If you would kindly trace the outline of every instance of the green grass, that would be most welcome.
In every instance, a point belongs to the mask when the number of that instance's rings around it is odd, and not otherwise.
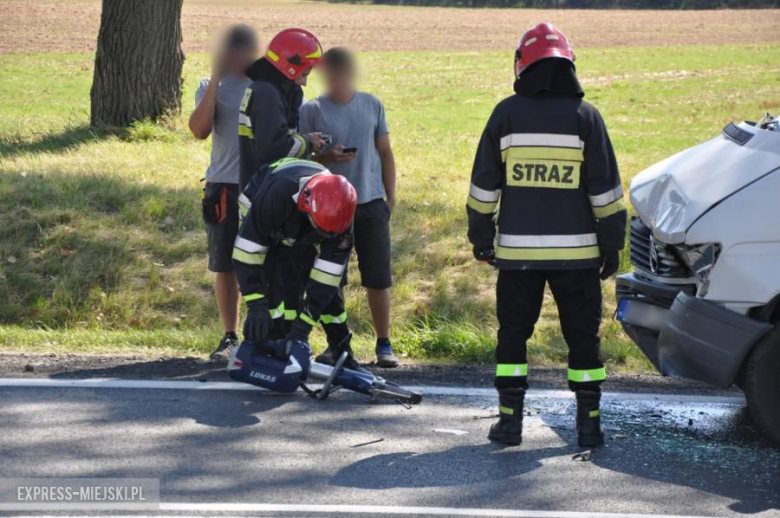
[[[199,215],[199,181],[208,162],[208,144],[190,138],[182,117],[160,125],[140,123],[123,135],[96,135],[87,126],[93,56],[69,54],[0,55],[0,252],[0,349],[35,351],[205,353],[220,334],[212,290],[212,275],[207,272],[205,238]],[[495,330],[493,287],[496,273],[472,260],[466,237],[464,205],[474,148],[494,103],[511,93],[511,53],[403,53],[362,54],[363,88],[377,95],[386,105],[399,171],[399,204],[393,219],[394,264],[393,337],[402,352],[412,358],[483,362],[491,361]],[[625,186],[639,170],[677,151],[714,135],[730,120],[755,119],[763,112],[780,110],[776,79],[780,70],[780,44],[583,49],[577,63],[588,96],[604,115],[617,151]],[[647,368],[640,354],[612,320],[614,283],[606,282],[603,356],[613,365],[626,369]],[[567,356],[553,303],[547,302],[531,346],[532,363],[559,363]],[[369,313],[353,261],[348,290],[348,309],[360,351],[368,356],[372,339]],[[189,55],[185,67],[185,113],[191,109],[194,85],[207,72],[207,55]],[[309,99],[318,93],[316,83],[306,91]]]

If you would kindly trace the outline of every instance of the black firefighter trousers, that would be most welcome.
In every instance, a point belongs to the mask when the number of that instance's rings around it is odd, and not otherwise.
[[[599,331],[602,313],[602,299],[599,270],[594,268],[571,270],[499,270],[497,286],[497,314],[499,323],[498,342],[496,353],[497,364],[495,382],[497,388],[528,388],[527,377],[527,340],[532,336],[535,325],[539,318],[544,296],[545,284],[549,285],[558,308],[562,332],[569,349],[568,360],[569,369],[568,376],[570,389],[574,391],[583,390],[600,391],[599,385],[605,380],[605,369],[599,357],[600,340]]]
[[[292,323],[302,309],[310,273],[317,255],[316,247],[305,245],[279,246],[279,252],[274,259],[278,264],[274,266],[278,276],[274,290],[275,295],[271,303],[271,309],[272,329],[277,337],[284,337],[289,331]],[[326,334],[327,342],[330,347],[338,347],[350,334],[346,321],[347,317],[343,295],[343,290],[338,290],[336,294],[320,316],[320,322]],[[265,260],[267,264],[269,260],[270,252]]]

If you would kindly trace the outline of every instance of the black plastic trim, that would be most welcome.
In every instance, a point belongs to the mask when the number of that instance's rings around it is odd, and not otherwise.
[[[675,299],[680,292],[685,292],[692,295],[695,293],[696,288],[695,284],[667,284],[656,282],[643,278],[635,273],[628,273],[617,277],[616,284],[616,293],[618,302],[623,298],[633,298],[644,302],[670,309]]]
[[[755,135],[738,127],[734,122],[730,122],[728,125],[723,128],[723,134],[730,139],[736,143],[740,145],[745,145],[751,138]]]
[[[719,305],[681,292],[674,301],[668,322],[661,331],[657,343],[657,360],[662,374],[692,379],[705,382],[721,388],[728,388],[733,384],[745,358],[754,344],[775,326],[758,321],[737,313]]]

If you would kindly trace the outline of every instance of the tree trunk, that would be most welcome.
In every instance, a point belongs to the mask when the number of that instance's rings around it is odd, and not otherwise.
[[[103,0],[101,22],[98,38],[93,84],[91,91],[91,125],[125,127],[136,121],[148,118],[156,119],[166,114],[178,112],[181,106],[183,53],[181,46],[182,37],[180,18],[183,0]]]

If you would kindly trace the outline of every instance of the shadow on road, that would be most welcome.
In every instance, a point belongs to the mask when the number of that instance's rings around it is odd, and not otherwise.
[[[104,378],[141,379],[189,380],[214,381],[229,381],[227,374],[225,360],[217,360],[211,361],[194,357],[174,357],[124,363],[117,363],[108,359],[98,357],[90,360],[88,366],[80,365],[72,365],[66,370],[50,374],[50,378],[77,379]],[[105,365],[99,365],[100,360],[106,361]]]
[[[463,486],[492,481],[504,480],[530,472],[540,467],[543,459],[562,455],[568,451],[568,447],[543,448],[535,450],[522,450],[518,448],[505,448],[492,444],[485,444],[480,446],[464,446],[436,452],[419,454],[412,452],[403,452],[378,455],[361,460],[338,471],[332,479],[333,485],[365,489],[380,489],[401,488]]]

